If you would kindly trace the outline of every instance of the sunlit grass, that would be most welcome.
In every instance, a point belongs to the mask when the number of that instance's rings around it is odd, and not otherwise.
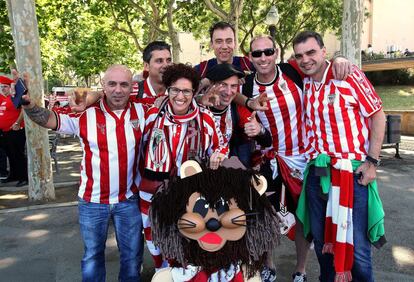
[[[383,103],[384,110],[414,110],[414,86],[376,86],[375,88],[377,92],[382,99]]]

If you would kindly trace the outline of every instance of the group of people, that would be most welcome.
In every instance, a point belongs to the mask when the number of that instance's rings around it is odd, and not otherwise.
[[[21,187],[28,184],[27,158],[25,152],[25,145],[26,141],[23,117],[23,111],[14,105],[12,99],[14,81],[6,76],[0,76],[0,179],[2,183],[16,182],[15,187]]]
[[[148,216],[152,197],[163,182],[180,173],[179,167],[185,160],[193,159],[204,162],[214,169],[226,158],[232,155],[238,156],[246,165],[259,170],[267,179],[271,193],[267,196],[281,217],[288,211],[296,220],[292,238],[295,242],[297,261],[292,277],[292,281],[306,281],[306,263],[312,239],[320,266],[320,281],[373,281],[370,244],[384,244],[383,213],[379,199],[375,180],[385,123],[381,101],[372,86],[360,70],[341,57],[330,61],[326,59],[326,50],[319,33],[306,31],[298,34],[293,42],[295,60],[277,64],[278,50],[273,39],[264,35],[251,39],[249,57],[232,56],[236,48],[234,29],[229,23],[218,22],[210,30],[211,46],[216,57],[193,67],[183,64],[173,64],[169,45],[161,41],[150,42],[144,50],[143,56],[146,79],[134,86],[132,73],[125,65],[111,65],[104,74],[101,100],[96,94],[89,95],[85,104],[72,106],[76,113],[64,113],[51,111],[38,106],[26,96],[30,104],[24,107],[28,116],[39,125],[61,132],[79,136],[83,152],[79,193],[79,223],[85,250],[82,262],[82,281],[105,281],[105,244],[109,222],[113,220],[120,256],[119,281],[139,281],[143,250],[142,243],[144,237],[157,269],[167,266],[168,262],[151,242],[151,223]],[[273,262],[268,262],[262,273],[262,281],[273,281],[277,278]],[[367,218],[374,215],[378,220],[374,222]]]

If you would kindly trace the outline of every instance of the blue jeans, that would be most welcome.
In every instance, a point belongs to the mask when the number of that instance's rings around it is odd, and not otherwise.
[[[374,281],[372,272],[371,251],[371,245],[367,235],[368,203],[368,187],[358,184],[356,175],[354,180],[353,224],[354,258],[352,273],[353,282],[363,281],[366,282]],[[311,166],[307,180],[306,187],[307,199],[307,203],[310,214],[311,230],[314,240],[315,250],[320,266],[320,281],[334,281],[335,273],[333,262],[333,255],[329,254],[322,254],[322,250],[324,243],[324,227],[325,223],[327,199],[323,199],[321,196],[320,177],[315,175],[314,166]]]
[[[118,281],[140,281],[140,270],[142,262],[143,251],[142,230],[142,219],[138,204],[138,195],[135,195],[125,201],[115,204],[100,204],[87,202],[79,198],[79,206],[78,204],[80,230],[84,245],[84,255],[81,263],[82,273],[82,281],[105,281],[106,272],[105,265],[105,248],[110,218],[113,221],[117,243],[120,254],[120,271],[118,277]]]

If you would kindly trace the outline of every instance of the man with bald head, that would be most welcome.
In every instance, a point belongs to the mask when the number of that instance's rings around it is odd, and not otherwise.
[[[142,221],[138,203],[138,187],[140,176],[136,168],[141,148],[141,139],[145,124],[144,111],[141,104],[128,102],[132,87],[132,72],[124,65],[112,65],[106,71],[103,80],[104,99],[100,100],[83,112],[78,114],[65,114],[51,111],[36,105],[27,95],[23,98],[31,103],[24,107],[26,113],[33,121],[42,126],[63,133],[74,134],[79,137],[83,150],[83,156],[81,168],[81,181],[78,194],[79,200],[79,221],[81,234],[84,245],[84,254],[82,264],[82,281],[105,281],[105,249],[109,220],[113,221],[120,257],[120,264],[119,281],[140,281],[140,269],[142,261]]]

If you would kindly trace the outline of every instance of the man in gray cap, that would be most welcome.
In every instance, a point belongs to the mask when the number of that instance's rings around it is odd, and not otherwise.
[[[266,147],[271,145],[271,134],[257,121],[255,112],[251,113],[246,107],[238,105],[232,102],[235,96],[239,93],[240,79],[244,78],[244,73],[230,64],[223,63],[215,66],[208,71],[206,77],[211,81],[211,86],[204,95],[208,97],[215,95],[219,97],[218,102],[214,105],[208,106],[209,110],[213,113],[223,135],[227,142],[229,142],[230,154],[239,157],[245,166],[250,167],[250,158],[251,146],[255,146],[251,137],[261,145]]]

